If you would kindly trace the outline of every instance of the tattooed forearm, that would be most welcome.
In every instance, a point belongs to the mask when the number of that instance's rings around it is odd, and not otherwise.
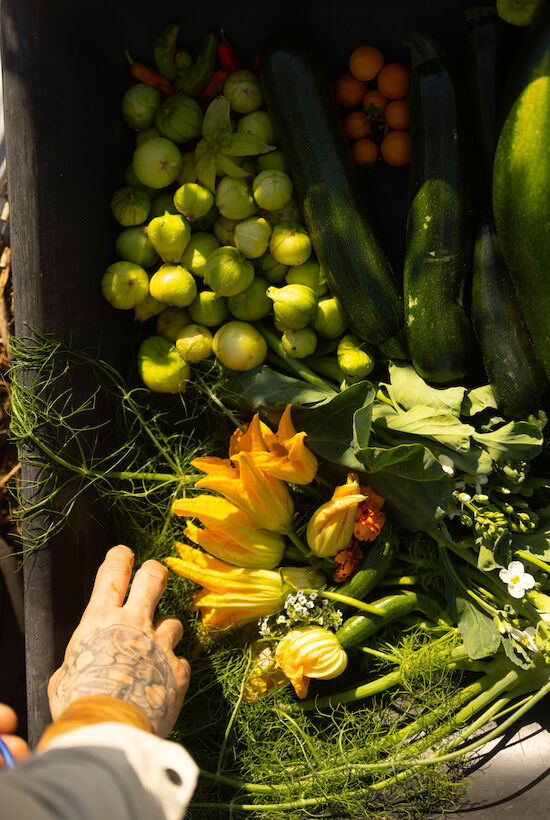
[[[137,706],[148,716],[154,728],[158,728],[178,699],[178,686],[165,650],[139,629],[124,625],[112,625],[83,639],[77,639],[71,647],[60,670],[54,693],[58,703],[64,708],[77,698],[89,695],[106,695],[124,700]]]

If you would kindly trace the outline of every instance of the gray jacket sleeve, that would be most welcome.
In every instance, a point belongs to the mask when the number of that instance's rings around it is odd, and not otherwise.
[[[0,819],[5,820],[114,820],[181,820],[194,792],[198,775],[198,767],[183,747],[130,726],[112,722],[107,722],[78,728],[55,737],[44,751],[33,754],[14,769],[0,771]]]

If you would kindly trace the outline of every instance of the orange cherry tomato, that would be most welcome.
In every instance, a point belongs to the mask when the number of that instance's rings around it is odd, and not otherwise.
[[[366,138],[355,141],[352,146],[352,157],[357,165],[361,166],[374,163],[379,154],[379,148],[375,141],[369,138]]]
[[[371,123],[364,111],[360,110],[349,112],[344,120],[344,128],[346,135],[352,139],[358,140],[367,136],[371,129]]]
[[[386,135],[382,141],[380,149],[384,159],[390,166],[401,167],[407,166],[410,162],[411,150],[410,135],[408,131],[400,130],[392,130]]]
[[[398,99],[406,97],[410,73],[410,68],[395,62],[386,64],[381,70],[377,77],[377,86],[379,91],[385,96],[391,99]]]
[[[385,110],[385,115],[386,121],[393,129],[400,130],[404,130],[408,128],[409,124],[409,108],[407,100],[403,99],[397,99],[389,102]]]
[[[339,105],[345,108],[354,108],[360,105],[367,89],[366,83],[356,78],[350,73],[344,73],[335,80],[334,89],[337,101]]]
[[[351,74],[360,80],[365,81],[370,81],[374,79],[384,64],[385,60],[383,54],[376,46],[370,45],[363,45],[355,49],[351,54],[349,60],[349,67]]]
[[[388,99],[376,89],[370,89],[365,95],[362,102],[362,105],[365,110],[370,113],[370,106],[373,106],[377,114],[383,111],[388,103]]]

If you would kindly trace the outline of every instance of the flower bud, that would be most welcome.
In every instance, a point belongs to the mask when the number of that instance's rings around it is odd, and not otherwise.
[[[366,495],[361,492],[356,475],[349,472],[346,484],[336,487],[331,500],[320,506],[313,514],[308,524],[306,532],[306,540],[311,551],[316,555],[322,557],[331,557],[348,545],[353,535],[356,515],[359,503],[367,499]]]
[[[273,308],[276,318],[287,327],[293,329],[304,329],[316,314],[318,301],[317,297],[312,289],[304,285],[287,285],[280,288],[268,287],[267,296],[273,300]]]
[[[306,695],[310,678],[326,680],[334,678],[343,673],[347,666],[347,655],[340,645],[334,634],[319,626],[307,625],[290,631],[279,643],[276,650],[276,659],[283,672],[290,680],[298,696],[303,699]]]

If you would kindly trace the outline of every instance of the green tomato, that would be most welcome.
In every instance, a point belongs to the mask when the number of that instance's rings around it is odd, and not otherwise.
[[[253,214],[257,208],[249,183],[243,179],[229,176],[225,176],[220,180],[216,189],[215,199],[215,203],[221,215],[230,219],[240,220],[245,219]]]
[[[175,342],[176,348],[182,357],[187,361],[193,363],[198,362],[211,355],[213,338],[212,334],[206,327],[193,323],[186,326],[179,335]]]
[[[258,330],[251,324],[239,321],[231,321],[221,326],[213,337],[213,352],[220,362],[229,369],[241,372],[250,370],[262,364],[267,354],[267,343]]]
[[[208,327],[215,327],[222,324],[228,316],[227,300],[223,297],[219,297],[213,292],[209,290],[199,291],[189,308],[189,313],[193,321],[198,324]]]
[[[272,230],[271,225],[262,217],[253,216],[240,222],[235,226],[234,233],[234,241],[237,248],[246,258],[253,259],[261,257],[268,248]]]
[[[318,334],[331,339],[340,338],[345,331],[347,326],[345,315],[338,302],[335,298],[331,297],[319,299],[316,315],[311,323],[313,328]]]
[[[174,204],[178,211],[185,216],[189,222],[193,222],[198,218],[206,216],[214,205],[214,197],[212,193],[206,186],[193,182],[187,182],[180,186],[174,194]]]
[[[176,93],[166,99],[157,110],[155,117],[155,126],[162,136],[177,144],[187,142],[199,136],[202,128],[202,110],[198,102],[191,97],[181,93]]]
[[[122,115],[125,122],[129,127],[137,131],[142,131],[151,127],[154,121],[156,112],[160,105],[160,95],[157,89],[147,84],[141,83],[137,83],[130,87],[125,93],[122,98],[121,107]]]
[[[149,278],[146,271],[140,265],[127,261],[119,261],[110,265],[106,270],[101,281],[101,287],[104,298],[115,308],[120,309],[132,309],[149,294]]]
[[[286,206],[292,200],[293,192],[293,184],[289,177],[284,171],[276,170],[263,170],[254,179],[252,185],[253,197],[260,208],[270,211],[278,211]]]
[[[143,322],[161,313],[166,309],[166,304],[159,302],[148,293],[147,296],[134,307],[134,316],[137,321]]]
[[[275,316],[285,327],[292,329],[301,329],[306,327],[315,316],[317,312],[318,299],[314,291],[305,285],[295,284],[297,285],[286,285],[280,288],[272,286],[267,289],[267,295],[273,302],[273,308]]]
[[[255,277],[250,285],[245,290],[238,294],[228,298],[227,305],[230,312],[236,319],[247,321],[256,321],[268,315],[272,309],[272,303],[266,292],[268,287],[267,282],[260,277]]]
[[[230,74],[224,84],[223,91],[223,95],[229,102],[232,110],[238,113],[246,114],[254,111],[262,105],[263,99],[259,81],[257,76],[254,72],[247,70],[239,70]]]
[[[293,358],[303,358],[313,354],[315,350],[317,342],[317,338],[315,333],[309,326],[301,329],[293,329],[287,328],[283,333],[281,340],[282,346],[286,353]]]
[[[116,240],[116,251],[121,259],[132,262],[146,268],[150,268],[159,262],[159,256],[149,239],[147,235],[147,230],[146,226],[133,226],[125,229],[119,234]]]
[[[216,237],[211,233],[199,231],[191,236],[191,238],[180,260],[181,264],[189,270],[196,276],[203,278],[207,261],[213,251],[219,247],[219,243]]]
[[[283,222],[273,228],[269,249],[274,259],[282,264],[290,266],[301,265],[309,259],[312,251],[312,247],[310,238],[305,228],[300,224],[296,222]]]
[[[170,214],[165,211],[164,215],[153,218],[147,225],[147,235],[158,254],[166,262],[179,262],[191,237],[191,225],[181,214]]]
[[[182,157],[178,147],[170,140],[163,137],[159,137],[146,140],[136,147],[133,156],[133,165],[137,178],[143,184],[158,189],[166,187],[176,180],[181,170]]]
[[[152,297],[165,304],[177,307],[185,307],[191,304],[195,297],[197,292],[196,282],[191,273],[181,265],[169,264],[163,264],[151,278],[149,288]]]
[[[163,307],[163,311],[157,316],[156,328],[158,335],[162,336],[170,341],[175,342],[178,336],[186,325],[190,323],[190,317],[188,312],[185,308],[171,307],[166,307],[166,304],[162,303]]]
[[[187,381],[191,374],[190,366],[181,356],[174,345],[166,339],[158,336],[153,336],[143,341],[138,352],[138,370],[144,384],[153,391],[157,392],[174,394],[185,391]]]
[[[122,226],[127,227],[139,225],[145,222],[149,215],[151,206],[150,197],[143,188],[126,186],[115,191],[111,199],[110,205],[113,215]]]
[[[211,252],[204,269],[204,282],[218,296],[231,296],[240,293],[250,285],[254,277],[254,268],[251,262],[244,257],[237,248],[230,246],[222,246]]]

